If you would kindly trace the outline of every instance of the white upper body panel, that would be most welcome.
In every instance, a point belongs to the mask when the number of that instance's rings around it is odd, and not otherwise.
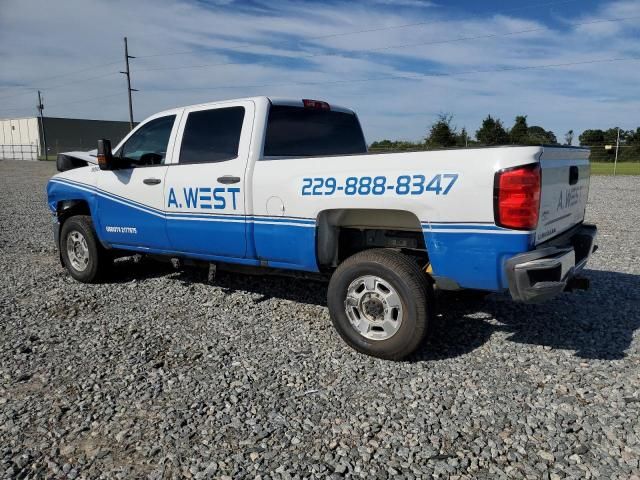
[[[314,219],[323,211],[333,209],[381,209],[411,212],[421,223],[494,223],[493,189],[495,172],[504,169],[538,162],[545,151],[543,169],[551,162],[588,164],[588,150],[543,148],[538,146],[459,149],[402,153],[347,155],[322,157],[266,158],[263,153],[268,114],[271,105],[303,106],[301,100],[272,99],[263,96],[218,102],[205,103],[162,111],[144,120],[113,149],[116,153],[136,131],[152,120],[169,115],[176,115],[177,121],[173,131],[165,161],[168,167],[179,164],[179,155],[186,113],[200,110],[243,105],[247,111],[237,156],[246,162],[242,177],[243,215],[296,217]],[[556,202],[565,183],[558,180],[554,191],[542,192],[547,221],[553,221],[550,202]],[[198,171],[205,171],[202,163],[187,170],[192,179],[180,178],[180,183],[210,184],[217,179],[199,178]],[[582,202],[573,202],[571,215],[560,226],[581,220]],[[86,168],[61,173],[60,177],[94,176]],[[375,193],[362,186],[363,176],[379,183]],[[411,185],[406,193],[397,187],[408,178]],[[346,187],[355,178],[356,194]],[[331,105],[332,110],[353,113],[348,109]],[[582,183],[582,192],[588,188],[588,178]],[[537,240],[547,238],[541,230]]]

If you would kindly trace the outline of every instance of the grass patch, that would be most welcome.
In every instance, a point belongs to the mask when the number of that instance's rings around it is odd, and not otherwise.
[[[640,162],[618,162],[616,169],[616,175],[640,175]],[[591,175],[613,175],[614,167],[614,163],[595,162],[591,162]]]

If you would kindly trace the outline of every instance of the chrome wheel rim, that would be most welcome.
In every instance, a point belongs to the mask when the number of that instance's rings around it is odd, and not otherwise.
[[[83,234],[74,230],[67,235],[66,245],[68,257],[72,267],[76,270],[82,272],[87,268],[89,261],[89,249],[85,238]]]
[[[390,283],[379,277],[371,275],[357,277],[349,286],[344,304],[346,313],[354,329],[365,338],[372,340],[386,340],[392,337],[398,332],[403,320],[403,309],[400,297]]]

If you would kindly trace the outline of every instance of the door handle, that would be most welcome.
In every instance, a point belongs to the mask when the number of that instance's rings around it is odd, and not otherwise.
[[[579,170],[577,166],[570,166],[569,179],[569,183],[570,185],[574,185],[578,182],[579,176]]]
[[[225,176],[218,177],[217,180],[219,183],[226,184],[230,184],[239,183],[241,179],[238,177],[229,175],[225,175]]]
[[[147,185],[156,185],[161,183],[161,180],[156,178],[147,178],[143,180],[143,183]]]

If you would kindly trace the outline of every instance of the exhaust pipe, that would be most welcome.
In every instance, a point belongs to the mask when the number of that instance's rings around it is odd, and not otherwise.
[[[580,277],[576,276],[571,278],[567,283],[567,284],[564,290],[570,292],[574,290],[588,290],[590,287],[590,280],[585,277]]]

